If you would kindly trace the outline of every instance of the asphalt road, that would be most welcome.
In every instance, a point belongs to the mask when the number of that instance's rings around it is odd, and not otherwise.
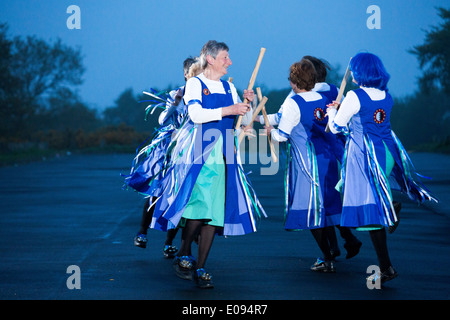
[[[342,239],[338,236],[342,253],[337,262],[337,274],[316,274],[308,269],[321,253],[309,231],[287,232],[283,230],[283,169],[275,175],[259,175],[259,167],[252,166],[251,180],[269,217],[258,221],[258,232],[244,236],[215,238],[206,268],[213,274],[215,285],[213,290],[202,290],[195,287],[193,282],[179,279],[174,274],[170,260],[164,259],[162,253],[165,233],[154,230],[149,230],[149,243],[146,250],[133,246],[133,238],[138,229],[144,200],[137,193],[121,190],[123,180],[119,173],[128,173],[133,155],[71,155],[25,165],[0,168],[0,300],[99,300],[137,299],[194,301],[205,300],[256,300],[260,301],[334,299],[342,300],[407,299],[448,300],[450,296],[450,212],[449,208],[450,156],[430,154],[411,154],[418,171],[434,180],[424,182],[440,199],[442,203],[419,206],[402,197],[403,207],[400,226],[394,234],[387,236],[392,263],[400,275],[381,289],[368,289],[366,284],[367,268],[377,263],[375,253],[367,233],[356,233],[363,244],[359,255],[346,261]],[[79,278],[69,278],[78,274],[71,271],[70,266],[79,267]],[[177,235],[174,244],[179,245],[181,235]],[[81,286],[70,289],[72,283]]]

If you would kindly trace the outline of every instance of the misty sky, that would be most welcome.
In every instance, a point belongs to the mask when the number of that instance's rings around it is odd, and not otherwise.
[[[83,85],[79,87],[79,93],[83,101],[91,107],[100,109],[113,105],[116,98],[127,88],[132,88],[136,94],[151,87],[160,88],[184,84],[182,61],[190,55],[198,55],[204,43],[212,38],[228,44],[233,65],[228,69],[228,76],[232,76],[237,87],[242,90],[246,88],[261,47],[266,47],[266,52],[255,84],[268,89],[278,89],[290,87],[287,80],[289,66],[306,54],[326,59],[334,66],[340,65],[343,74],[350,57],[361,51],[367,51],[379,55],[391,76],[389,87],[391,93],[398,98],[418,90],[416,79],[421,73],[415,56],[407,52],[412,47],[423,43],[426,31],[442,22],[437,13],[436,7],[448,7],[448,1],[366,0],[290,0],[276,1],[254,0],[201,1],[193,0],[132,0],[128,1],[110,0],[14,0],[0,2],[0,21],[9,24],[9,36],[35,35],[49,42],[61,37],[65,44],[81,47],[86,69]],[[66,10],[71,5],[78,5],[81,11],[81,29],[67,29],[66,22],[70,15]],[[371,4],[380,7],[381,29],[369,29],[366,24],[371,14],[365,12]]]

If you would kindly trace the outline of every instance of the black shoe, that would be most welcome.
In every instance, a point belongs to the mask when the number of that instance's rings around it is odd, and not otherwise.
[[[393,204],[397,219],[397,220],[393,225],[388,227],[388,231],[390,235],[391,234],[395,231],[399,224],[400,219],[399,214],[401,210],[402,206],[403,205],[399,202],[393,201]]]
[[[330,273],[335,273],[336,271],[333,261],[325,261],[319,258],[318,258],[315,263],[311,266],[310,270],[317,272]]]
[[[180,257],[175,257],[173,264],[174,269],[177,276],[182,279],[188,280],[192,280],[193,278],[193,273],[195,266],[195,260],[192,258],[188,256],[184,256]]]
[[[362,242],[356,239],[355,240],[355,241],[350,242],[346,242],[344,245],[344,247],[347,251],[346,259],[349,259],[357,255],[359,252],[362,245]]]
[[[170,259],[170,258],[174,258],[176,253],[178,250],[176,246],[169,245],[165,245],[163,251],[163,253],[164,257]]]
[[[208,273],[202,268],[198,269],[194,273],[194,279],[196,283],[197,287],[205,289],[214,288],[214,284],[213,283],[211,274]]]
[[[381,274],[381,283],[383,283],[387,281],[391,280],[397,277],[399,272],[395,271],[394,267],[390,266],[386,271]]]
[[[138,233],[134,239],[134,245],[141,248],[146,248],[147,240],[148,242],[146,235],[141,233]]]
[[[375,273],[372,275],[366,278],[367,281],[372,281],[372,283],[375,283],[379,278],[380,280],[381,285],[382,284],[395,278],[399,275],[398,274],[395,269],[391,266],[387,269],[387,270],[381,273],[379,272]]]
[[[398,275],[398,274],[395,269],[391,266],[388,269],[381,274],[381,283],[383,283],[391,280],[397,277]]]

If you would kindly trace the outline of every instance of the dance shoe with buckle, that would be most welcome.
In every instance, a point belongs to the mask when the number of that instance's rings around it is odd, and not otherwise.
[[[214,287],[211,274],[208,273],[202,268],[198,269],[194,272],[194,279],[196,283],[197,287],[205,289]]]
[[[176,253],[178,250],[176,246],[170,245],[165,245],[163,250],[163,254],[165,258],[174,258]]]
[[[377,272],[366,278],[366,280],[371,282],[374,283],[379,279],[381,284],[382,284],[395,278],[399,275],[398,274],[395,269],[391,266],[388,269],[383,272]]]
[[[313,271],[318,272],[328,273],[332,273],[336,272],[336,269],[333,261],[325,261],[319,258],[318,258],[316,262],[312,265],[310,269]]]
[[[134,245],[141,248],[146,248],[147,241],[147,236],[145,234],[139,233],[135,236],[134,241]]]
[[[193,278],[193,272],[195,268],[196,263],[194,258],[190,256],[178,256],[174,258],[173,266],[176,274],[179,278],[187,280],[192,280]]]

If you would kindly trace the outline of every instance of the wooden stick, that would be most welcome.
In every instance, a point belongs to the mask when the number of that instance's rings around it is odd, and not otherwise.
[[[246,128],[250,126],[252,124],[256,117],[264,106],[268,99],[267,97],[263,97],[258,106],[254,112],[250,123],[246,126]],[[239,143],[241,142],[245,135],[245,127],[241,132],[239,136]]]
[[[247,90],[251,90],[253,88],[260,65],[264,55],[266,49],[265,48],[261,48],[255,67],[250,80],[249,83]],[[242,116],[239,116],[235,128],[236,130],[240,128],[242,119]],[[244,103],[248,103],[248,99],[244,99]]]
[[[248,127],[253,123],[257,116],[264,106],[268,99],[267,97],[263,97],[260,102],[252,116],[251,122],[245,127]]]
[[[275,163],[278,161],[277,155],[276,155],[274,146],[271,140],[271,136],[269,135],[267,135],[268,140],[272,157]],[[265,105],[262,109],[262,113],[264,118],[265,124],[266,126],[270,126],[269,121],[265,107]],[[260,87],[256,87],[258,99],[262,100],[261,99],[262,95]]]
[[[340,87],[336,101],[339,105],[340,104],[349,78],[350,72],[351,74],[350,67],[350,61],[345,72],[345,73],[342,81]],[[324,131],[328,133],[330,131],[328,123]]]
[[[262,97],[262,93],[260,87],[257,87],[256,90],[258,99],[261,101],[263,96]]]

